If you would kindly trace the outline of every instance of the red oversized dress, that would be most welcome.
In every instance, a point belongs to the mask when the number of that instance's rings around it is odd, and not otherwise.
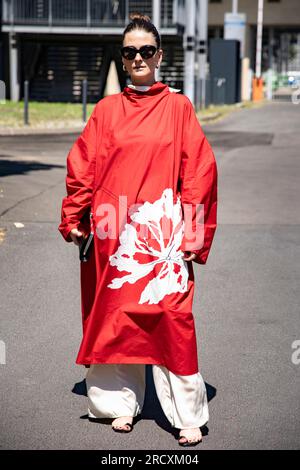
[[[192,104],[187,96],[174,92],[164,83],[157,81],[145,92],[126,86],[122,92],[105,97],[97,103],[84,129],[72,147],[67,157],[66,196],[62,201],[61,222],[58,229],[66,241],[71,242],[69,232],[75,226],[87,233],[90,226],[94,232],[94,242],[89,260],[81,263],[81,300],[83,335],[76,364],[124,363],[161,364],[178,375],[190,375],[198,372],[197,344],[192,306],[194,291],[193,262],[183,260],[183,251],[193,251],[197,256],[195,262],[205,264],[210,250],[217,223],[217,169],[215,157],[198,121]],[[92,215],[89,225],[89,210]]]

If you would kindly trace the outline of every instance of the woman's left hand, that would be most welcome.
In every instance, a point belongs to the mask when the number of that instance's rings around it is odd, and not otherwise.
[[[195,259],[196,258],[196,254],[189,251],[185,251],[184,254],[183,259],[186,261],[191,261]]]

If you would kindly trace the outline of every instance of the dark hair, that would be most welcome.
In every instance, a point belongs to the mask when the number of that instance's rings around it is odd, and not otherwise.
[[[125,41],[124,40],[126,33],[130,32],[137,29],[141,29],[147,32],[148,32],[152,33],[155,38],[158,50],[161,46],[161,39],[159,34],[155,26],[151,21],[150,17],[146,15],[144,15],[138,12],[134,12],[129,15],[129,17],[131,21],[127,26],[124,31],[122,40]]]

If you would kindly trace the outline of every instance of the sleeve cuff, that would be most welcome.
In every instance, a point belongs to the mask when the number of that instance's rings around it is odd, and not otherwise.
[[[195,253],[196,254],[196,258],[193,261],[197,263],[198,264],[202,264],[202,265],[206,264],[207,258],[207,254],[203,253],[200,252],[202,251],[192,250],[191,253]]]
[[[79,224],[79,222],[76,223],[68,225],[63,225],[61,224],[58,228],[59,231],[67,243],[68,242],[72,242],[72,238],[70,237],[70,233],[73,228],[78,228]]]

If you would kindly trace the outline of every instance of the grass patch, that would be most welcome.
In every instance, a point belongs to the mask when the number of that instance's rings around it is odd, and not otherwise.
[[[83,125],[82,114],[82,104],[72,103],[67,103],[29,102],[29,128],[65,128]],[[24,112],[24,101],[14,102],[8,100],[4,103],[0,104],[0,127],[5,128],[24,128]],[[234,111],[244,108],[251,108],[260,106],[266,102],[266,100],[258,103],[250,101],[231,105],[212,105],[205,109],[197,111],[198,120],[212,116],[211,123]],[[96,103],[87,105],[87,119],[88,119]]]
[[[82,122],[82,105],[75,103],[65,103],[29,102],[29,121],[30,127],[59,127],[76,125],[80,125]],[[24,127],[24,101],[16,102],[6,100],[6,102],[0,105],[0,126],[7,127],[21,128]],[[95,105],[96,104],[87,104],[87,118],[89,117]]]

